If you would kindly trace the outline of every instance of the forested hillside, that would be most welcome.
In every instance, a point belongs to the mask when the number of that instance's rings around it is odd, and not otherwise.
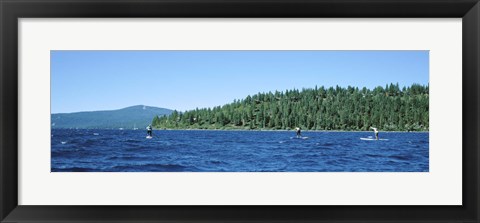
[[[259,93],[225,105],[212,108],[205,108],[182,112],[174,111],[168,116],[155,116],[152,123],[156,128],[179,129],[271,129],[278,130],[299,127],[310,130],[368,130],[371,126],[376,127],[383,131],[429,131],[429,87],[416,84],[401,89],[397,84],[390,84],[383,87],[377,87],[373,89],[350,87],[318,87],[299,90],[295,89],[282,92]]]

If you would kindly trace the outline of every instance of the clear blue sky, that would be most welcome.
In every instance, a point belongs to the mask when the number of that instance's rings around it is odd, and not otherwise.
[[[407,86],[416,83],[427,85],[429,81],[429,51],[423,51],[51,51],[51,112],[55,113],[117,109],[135,105],[144,105],[175,109],[182,111],[191,109],[221,105],[261,92],[290,89],[312,88],[316,86],[351,86],[372,88],[398,82],[400,86]]]

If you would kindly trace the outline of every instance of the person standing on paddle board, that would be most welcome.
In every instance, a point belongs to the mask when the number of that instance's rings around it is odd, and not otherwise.
[[[379,131],[376,129],[378,128],[370,127],[371,130],[372,128],[375,134],[375,139],[378,140],[379,139],[379,135],[378,137]]]
[[[296,136],[297,138],[301,137],[301,129],[298,127],[295,128],[296,132]]]
[[[150,136],[151,138],[152,134],[152,126],[151,125],[147,126],[146,130],[147,128],[147,132],[148,136]]]

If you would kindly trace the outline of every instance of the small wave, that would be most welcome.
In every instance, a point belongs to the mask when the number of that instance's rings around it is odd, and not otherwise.
[[[115,166],[105,172],[176,172],[193,171],[198,170],[197,168],[189,166],[185,166],[177,164],[143,164],[141,165],[128,165],[130,166],[123,165],[119,166]]]
[[[329,165],[337,165],[340,163],[338,161],[334,160],[330,160],[326,161],[326,164]]]
[[[136,156],[112,156],[114,157],[110,157],[106,160],[117,160],[134,161],[138,161],[145,160],[145,158]]]
[[[97,143],[99,141],[97,140],[88,139],[86,140],[81,144],[79,145],[86,146],[91,146]]]
[[[328,147],[337,145],[333,143],[322,143],[324,144],[320,144],[320,145]]]
[[[138,143],[141,141],[132,139],[128,139],[123,142],[132,143]]]
[[[389,156],[389,158],[392,158],[400,160],[410,160],[412,157],[408,155],[404,156],[398,155],[391,155],[393,156]]]
[[[95,170],[90,168],[73,167],[69,167],[71,168],[53,168],[52,167],[51,172],[95,172]]]
[[[74,151],[68,150],[63,150],[61,151],[52,151],[51,154],[52,157],[62,157],[72,155],[70,154]]]
[[[308,157],[304,154],[296,154],[288,156],[290,158],[298,159],[302,159],[306,157]]]
[[[309,160],[301,162],[301,165],[304,166],[314,167],[318,166],[318,162],[312,160]]]
[[[366,154],[366,156],[371,157],[377,158],[378,157],[384,157],[384,156],[376,154]]]
[[[128,146],[128,148],[123,149],[127,152],[147,152],[152,151],[152,147],[150,147],[138,144],[129,143],[125,143],[124,146]]]
[[[208,162],[209,163],[218,165],[219,164],[229,164],[223,161],[213,160]]]
[[[328,149],[333,149],[333,148],[325,146],[318,146],[314,148],[321,149],[327,149],[330,150]]]
[[[67,148],[67,149],[51,151],[51,155],[52,157],[61,158],[76,158],[77,161],[79,157],[89,157],[94,156],[100,154],[97,150],[87,150],[83,148]]]

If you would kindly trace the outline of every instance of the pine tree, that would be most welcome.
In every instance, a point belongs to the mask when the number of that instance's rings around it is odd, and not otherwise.
[[[294,89],[283,92],[275,91],[276,92],[259,93],[239,100],[235,99],[232,103],[211,108],[203,108],[182,112],[174,111],[171,115],[153,118],[152,125],[158,128],[240,129],[291,129],[297,127],[314,130],[368,130],[371,125],[384,130],[409,131],[428,131],[429,125],[429,87],[416,84],[400,89],[399,84],[386,84],[384,88],[379,86],[371,90],[365,87],[361,88],[348,86],[344,88],[338,86],[326,88],[322,86],[311,89],[307,88],[302,90]]]

